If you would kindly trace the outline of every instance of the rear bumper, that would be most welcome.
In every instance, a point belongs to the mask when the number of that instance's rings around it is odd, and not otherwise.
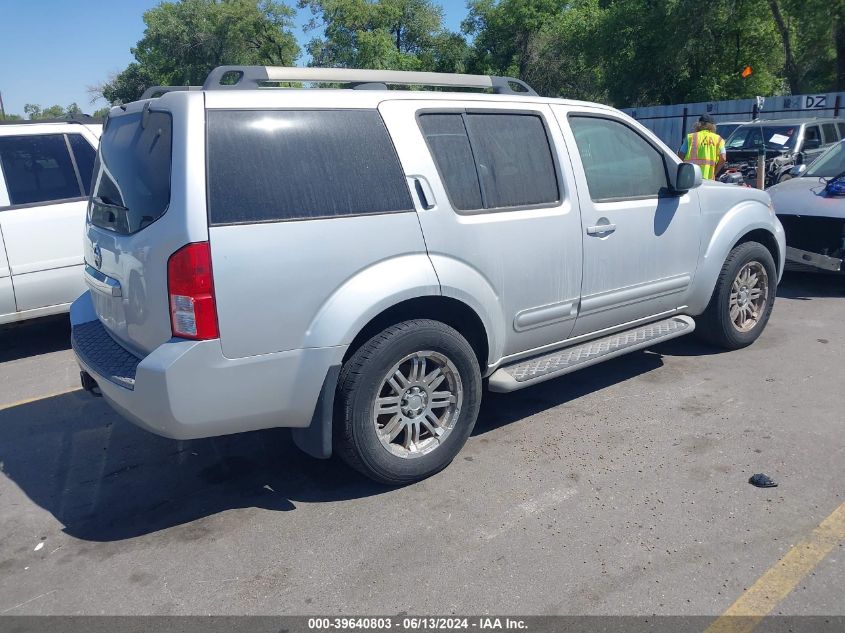
[[[144,358],[135,357],[113,341],[95,316],[90,296],[87,292],[72,304],[73,346],[80,367],[91,376],[110,405],[124,417],[153,433],[177,439],[192,439],[274,427],[307,427],[311,422],[320,393],[329,368],[340,363],[346,347],[301,349],[236,359],[224,358],[219,340],[199,341],[172,339],[157,348]]]

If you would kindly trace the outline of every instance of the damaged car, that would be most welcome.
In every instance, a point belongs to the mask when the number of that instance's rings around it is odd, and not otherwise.
[[[757,176],[757,160],[762,148],[765,152],[765,187],[769,187],[792,177],[790,173],[795,165],[811,163],[827,149],[845,137],[845,120],[834,118],[827,119],[805,118],[750,122],[736,128],[726,141],[726,171],[721,180],[725,182],[743,182],[755,187]]]
[[[794,167],[790,173],[790,179],[768,189],[777,216],[785,229],[787,269],[842,273],[845,256],[845,139],[834,145],[808,166],[803,164]]]

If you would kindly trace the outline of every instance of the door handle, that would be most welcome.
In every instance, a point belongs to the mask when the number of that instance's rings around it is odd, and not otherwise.
[[[425,178],[417,176],[413,177],[415,191],[421,204],[422,208],[427,210],[433,208],[435,205],[434,195],[428,182]]]
[[[616,230],[616,225],[609,223],[586,227],[586,233],[589,235],[604,235],[612,233]]]

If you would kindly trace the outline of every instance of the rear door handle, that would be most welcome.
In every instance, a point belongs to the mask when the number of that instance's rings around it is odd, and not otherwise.
[[[616,230],[616,224],[606,223],[608,224],[603,224],[592,226],[587,227],[586,232],[589,235],[604,235],[612,233]]]
[[[428,182],[424,177],[418,176],[414,176],[413,179],[415,191],[421,204],[422,208],[427,210],[433,208],[435,205],[434,195]]]

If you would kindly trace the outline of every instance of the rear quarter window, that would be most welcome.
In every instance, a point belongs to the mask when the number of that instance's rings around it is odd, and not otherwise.
[[[209,218],[212,225],[299,220],[412,211],[413,207],[406,181],[390,137],[378,112],[374,110],[276,110],[272,111],[212,110],[207,113]]]

